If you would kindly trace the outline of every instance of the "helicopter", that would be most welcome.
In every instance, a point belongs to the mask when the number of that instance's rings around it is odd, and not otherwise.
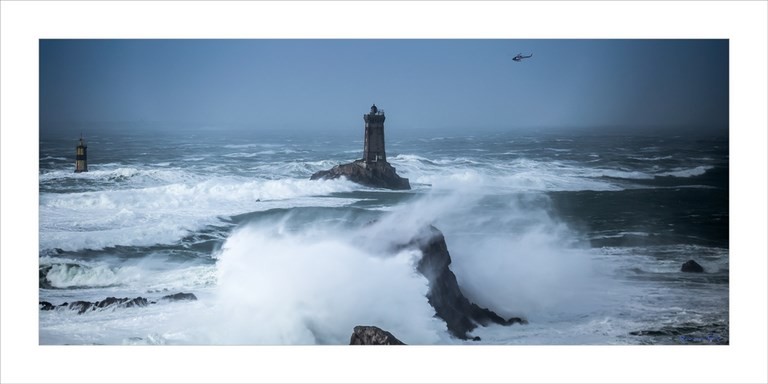
[[[523,59],[530,58],[532,57],[532,54],[531,54],[527,56],[521,55],[523,54],[518,54],[511,60],[518,62],[519,62]]]

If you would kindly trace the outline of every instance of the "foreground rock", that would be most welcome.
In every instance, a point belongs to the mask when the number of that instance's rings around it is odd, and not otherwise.
[[[703,273],[704,271],[703,267],[693,260],[689,260],[684,263],[681,268],[681,272],[698,273]]]
[[[150,301],[144,297],[130,298],[123,298],[107,297],[106,299],[94,302],[84,301],[75,301],[71,303],[66,302],[57,306],[45,301],[39,301],[39,309],[43,311],[65,309],[77,311],[79,315],[89,311],[122,308],[141,307],[145,307],[151,304],[156,304],[156,301]],[[188,300],[197,300],[196,295],[189,293],[179,293],[162,297],[161,300],[173,301]]]
[[[373,162],[366,162],[362,160],[358,160],[351,163],[335,166],[329,170],[316,172],[310,178],[310,180],[335,179],[343,176],[353,182],[370,187],[391,189],[394,190],[411,190],[409,179],[398,176],[395,168],[385,161]]]
[[[374,326],[355,326],[350,339],[350,345],[406,345],[391,334],[391,333]]]
[[[460,290],[455,276],[449,268],[451,260],[443,234],[435,226],[430,226],[423,234],[411,241],[410,245],[417,245],[423,254],[417,268],[419,272],[428,279],[430,290],[428,294],[428,301],[436,311],[436,315],[444,320],[450,333],[456,337],[464,340],[469,339],[467,334],[479,325],[486,325],[493,323],[504,325],[509,325],[517,323],[527,324],[527,320],[517,317],[505,319],[488,309],[480,307],[467,299]],[[472,340],[480,340],[478,336]]]

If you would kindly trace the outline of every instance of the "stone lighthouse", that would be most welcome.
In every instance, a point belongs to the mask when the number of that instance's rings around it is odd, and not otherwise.
[[[386,158],[384,134],[384,124],[385,118],[384,111],[377,108],[375,104],[371,107],[370,113],[364,115],[365,127],[364,147],[363,160],[367,163],[373,163],[381,161],[386,162]]]
[[[383,188],[399,190],[411,190],[409,179],[401,177],[396,173],[396,169],[387,162],[384,135],[384,124],[385,118],[383,110],[379,110],[374,103],[369,113],[364,115],[365,127],[363,158],[346,164],[336,165],[332,169],[316,172],[309,178],[313,180],[334,179],[342,177],[359,184],[376,188]]]
[[[87,162],[87,145],[84,140],[81,133],[79,143],[76,147],[76,166],[75,173],[86,172],[88,171]]]

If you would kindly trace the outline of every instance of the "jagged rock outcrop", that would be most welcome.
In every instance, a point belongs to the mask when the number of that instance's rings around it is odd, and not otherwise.
[[[681,272],[699,273],[703,273],[704,271],[703,267],[693,260],[687,260],[681,267]]]
[[[450,333],[460,339],[469,339],[467,334],[479,325],[485,325],[492,323],[507,325],[518,323],[527,324],[527,320],[516,317],[505,319],[488,309],[480,307],[467,299],[460,290],[455,275],[449,268],[451,260],[443,234],[432,225],[425,232],[411,241],[410,245],[417,245],[423,254],[417,267],[418,271],[428,279],[430,290],[428,296],[428,301],[436,311],[436,315],[444,320]],[[479,340],[478,336],[474,340]]]
[[[366,162],[362,160],[358,160],[350,163],[335,166],[329,170],[316,172],[310,178],[310,180],[330,179],[335,179],[343,176],[352,182],[371,187],[392,189],[395,190],[411,190],[409,179],[400,177],[396,172],[395,168],[385,161],[373,162]]]
[[[64,307],[68,309],[77,311],[79,315],[91,310],[105,309],[110,307],[115,308],[146,307],[149,303],[148,300],[142,297],[132,298],[121,298],[109,297],[104,300],[95,302],[81,301],[77,301],[70,303],[63,303],[58,307]],[[47,309],[42,308],[43,302],[41,302],[41,309],[45,310]],[[55,308],[46,307],[50,310]]]
[[[128,298],[123,298],[107,297],[106,299],[94,302],[84,301],[65,302],[57,306],[45,301],[39,301],[39,309],[43,311],[65,309],[77,311],[80,314],[91,311],[120,308],[143,307],[158,303],[155,301],[150,301],[144,297]],[[180,301],[185,300],[190,301],[197,300],[196,296],[191,293],[178,293],[171,295],[164,296],[159,300],[174,301]]]
[[[350,339],[350,345],[406,345],[399,340],[389,332],[374,326],[355,326]]]

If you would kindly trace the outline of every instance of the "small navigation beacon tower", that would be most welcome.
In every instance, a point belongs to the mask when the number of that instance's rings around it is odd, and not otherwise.
[[[381,161],[386,162],[385,144],[384,137],[384,124],[385,118],[384,111],[377,108],[374,103],[371,108],[370,113],[364,115],[365,125],[364,151],[362,160],[366,163],[375,163]]]
[[[80,138],[79,143],[76,148],[76,164],[75,173],[86,172],[88,171],[87,162],[87,146],[81,134]]]

